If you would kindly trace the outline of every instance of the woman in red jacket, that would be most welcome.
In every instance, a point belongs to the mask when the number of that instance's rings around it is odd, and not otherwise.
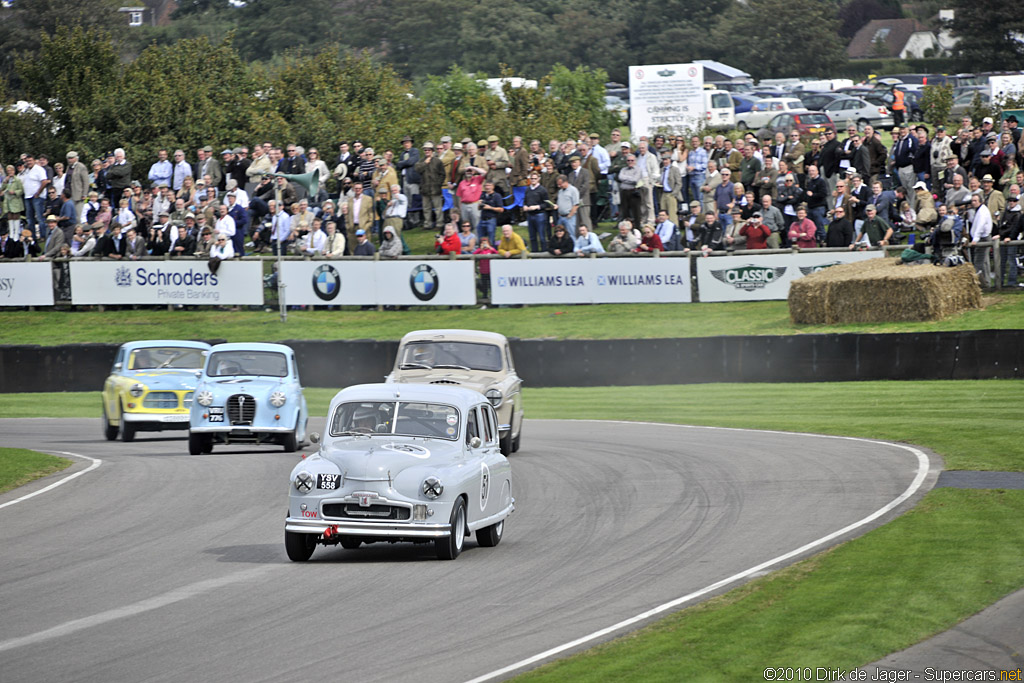
[[[651,225],[645,225],[642,229],[642,241],[634,251],[640,252],[664,251],[664,247],[659,235],[655,231]]]

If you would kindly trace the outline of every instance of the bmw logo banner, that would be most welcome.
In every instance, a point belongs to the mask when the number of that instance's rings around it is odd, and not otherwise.
[[[473,261],[432,260],[428,261],[406,260],[389,261],[336,260],[324,261],[286,261],[281,264],[288,305],[473,305],[476,301],[475,274]]]

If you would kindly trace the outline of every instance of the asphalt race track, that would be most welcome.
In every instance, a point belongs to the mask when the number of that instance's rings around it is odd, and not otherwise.
[[[498,548],[478,548],[473,538],[457,561],[436,561],[431,545],[377,544],[353,551],[319,546],[309,564],[291,564],[284,554],[283,533],[289,472],[299,457],[275,447],[218,447],[210,456],[189,456],[181,433],[141,435],[134,443],[103,442],[98,419],[0,420],[0,444],[88,456],[63,473],[0,496],[0,677],[4,683],[51,681],[137,682],[148,681],[258,681],[457,682],[504,675],[501,670],[656,608],[735,576],[770,572],[761,565],[855,524],[903,497],[894,509],[842,534],[842,538],[862,533],[897,514],[935,483],[937,460],[905,447],[841,438],[644,424],[528,420],[521,452],[512,457],[516,508]],[[79,477],[30,498],[23,498],[77,471]],[[805,556],[837,542],[831,540],[797,554]],[[603,633],[572,651],[614,636]]]

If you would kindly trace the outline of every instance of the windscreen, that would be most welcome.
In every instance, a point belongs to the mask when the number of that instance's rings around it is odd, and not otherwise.
[[[136,349],[131,354],[128,365],[129,370],[163,369],[167,368],[178,369],[197,369],[203,366],[206,350],[195,348],[166,346],[168,347],[151,347]]]
[[[279,377],[288,377],[287,360],[285,354],[276,352],[236,350],[216,352],[211,356],[208,366],[207,375],[213,377],[218,377],[242,375],[253,375]]]
[[[381,402],[367,401],[342,403],[336,410],[332,419],[330,432],[332,436],[357,435],[394,435],[457,439],[459,435],[459,411],[450,405],[420,402],[394,401]]]
[[[502,356],[500,347],[494,344],[448,341],[424,341],[408,343],[401,351],[398,364],[399,369],[421,369],[448,368],[496,372],[502,370]]]

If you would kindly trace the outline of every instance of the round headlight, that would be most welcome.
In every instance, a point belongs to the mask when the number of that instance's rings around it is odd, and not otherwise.
[[[425,496],[432,499],[436,499],[442,495],[444,488],[440,480],[434,476],[430,476],[423,481],[422,490]]]
[[[211,391],[207,390],[203,390],[195,393],[195,400],[201,405],[205,407],[211,405],[213,401],[213,395]]]
[[[271,395],[269,399],[271,405],[278,408],[285,404],[286,400],[286,396],[283,392],[279,391],[274,391]]]
[[[296,489],[301,493],[307,493],[313,489],[314,485],[314,479],[312,475],[305,471],[300,471],[296,476],[293,482]]]
[[[145,391],[145,386],[140,383],[136,383],[130,387],[129,392],[132,396],[137,398],[141,396]]]
[[[501,404],[503,399],[502,393],[497,389],[492,388],[486,391],[485,395],[494,408],[498,408]]]

